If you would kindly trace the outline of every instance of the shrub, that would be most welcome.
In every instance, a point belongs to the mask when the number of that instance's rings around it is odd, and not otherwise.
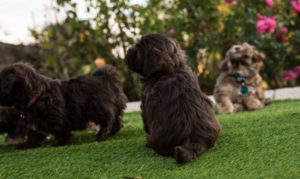
[[[48,69],[56,76],[68,77],[80,73],[88,73],[99,64],[96,60],[103,59],[107,63],[112,63],[120,69],[125,81],[125,90],[130,100],[137,100],[139,96],[139,83],[136,76],[127,70],[122,60],[127,48],[132,44],[143,34],[150,32],[157,32],[166,34],[176,39],[187,53],[188,61],[193,70],[199,75],[199,81],[203,90],[209,94],[213,91],[215,80],[219,73],[218,65],[225,53],[232,45],[244,42],[251,43],[266,54],[267,58],[264,69],[262,73],[267,87],[274,88],[295,85],[300,81],[283,78],[285,70],[291,69],[300,64],[300,54],[299,50],[300,42],[300,15],[298,11],[297,0],[286,1],[274,0],[232,0],[228,1],[218,0],[201,1],[197,0],[182,1],[176,0],[148,0],[145,5],[132,4],[127,0],[95,0],[86,0],[87,6],[87,12],[91,12],[91,19],[79,20],[76,9],[77,4],[70,0],[57,0],[57,8],[61,11],[63,6],[67,16],[64,22],[50,25],[41,32],[32,29],[32,34],[37,40]]]

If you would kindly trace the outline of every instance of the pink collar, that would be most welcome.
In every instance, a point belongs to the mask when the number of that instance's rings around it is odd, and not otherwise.
[[[38,90],[33,93],[34,94],[26,106],[28,108],[32,106],[37,100],[41,95],[43,91],[43,89],[39,90]]]

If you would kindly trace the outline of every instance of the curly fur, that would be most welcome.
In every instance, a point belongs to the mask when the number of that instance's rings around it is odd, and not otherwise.
[[[263,65],[265,57],[263,53],[259,52],[252,46],[247,43],[244,43],[240,45],[235,45],[230,48],[220,66],[221,73],[217,80],[215,87],[214,94],[217,104],[218,111],[223,114],[232,113],[244,110],[256,110],[260,109],[271,102],[270,99],[266,99],[264,94],[264,90],[262,87],[262,78],[259,73],[259,71]],[[249,92],[246,94],[241,94],[240,90],[241,84],[236,81],[236,76],[241,76],[245,77],[245,85],[249,87]]]
[[[26,143],[18,146],[20,148],[31,148],[41,146],[47,135],[51,134],[55,137],[57,146],[66,145],[71,143],[72,136],[71,131],[81,129],[85,129],[89,120],[101,126],[101,130],[97,134],[97,141],[101,141],[114,134],[119,131],[122,126],[122,117],[124,108],[125,108],[127,99],[122,89],[122,85],[118,73],[114,67],[107,65],[102,68],[97,69],[91,76],[81,76],[73,78],[67,81],[53,80],[37,73],[30,65],[22,63],[17,63],[5,68],[0,74],[0,105],[7,106],[15,106],[18,110],[22,110],[28,121],[29,129]]]
[[[142,81],[143,85],[142,90],[142,105],[141,105],[144,128],[147,134],[147,146],[151,148],[160,155],[167,156],[173,156],[179,164],[192,160],[213,146],[217,138],[220,131],[220,126],[215,118],[213,108],[210,101],[200,89],[196,76],[186,64],[186,58],[179,46],[177,42],[165,36],[158,34],[149,34],[142,37],[140,41],[128,50],[125,58],[125,62],[129,69],[139,74],[143,77]]]

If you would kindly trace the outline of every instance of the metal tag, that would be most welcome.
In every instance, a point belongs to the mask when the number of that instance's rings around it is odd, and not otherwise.
[[[249,87],[247,86],[241,86],[240,91],[243,95],[249,94],[248,93],[249,91]]]

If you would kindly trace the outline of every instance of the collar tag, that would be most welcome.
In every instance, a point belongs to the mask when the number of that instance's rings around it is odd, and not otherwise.
[[[243,95],[244,95],[248,94],[249,90],[249,87],[247,86],[243,86],[245,85],[241,86],[240,91]]]

